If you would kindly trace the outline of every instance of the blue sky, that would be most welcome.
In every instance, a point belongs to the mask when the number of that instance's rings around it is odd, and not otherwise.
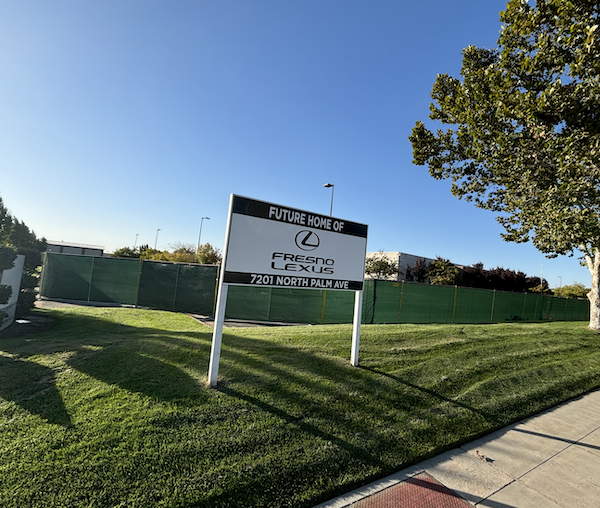
[[[427,120],[431,88],[438,72],[459,76],[462,49],[468,45],[495,47],[505,0],[432,0],[428,2],[344,0],[109,0],[84,2],[77,0],[0,0],[0,195],[13,214],[46,239],[104,246],[108,250],[145,243],[154,246],[158,229],[158,248],[165,249],[178,242],[196,244],[203,215],[202,241],[223,248],[229,196],[233,193],[328,215],[331,193],[323,184],[334,183],[334,216],[369,225],[368,250],[400,251],[427,257],[443,256],[458,264],[484,263],[485,268],[500,266],[540,276],[541,268],[551,287],[579,282],[589,285],[589,272],[574,258],[547,259],[530,245],[503,243],[494,215],[452,197],[449,182],[434,181],[424,167],[414,166],[408,136],[417,120]]]

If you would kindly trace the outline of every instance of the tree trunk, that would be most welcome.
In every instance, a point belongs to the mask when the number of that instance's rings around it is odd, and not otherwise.
[[[593,259],[589,254],[585,256],[587,266],[591,273],[592,279],[591,290],[587,295],[590,302],[590,319],[589,328],[596,331],[600,331],[600,251],[597,247],[594,251]]]

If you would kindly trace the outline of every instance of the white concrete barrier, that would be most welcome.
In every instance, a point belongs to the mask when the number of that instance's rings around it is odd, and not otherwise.
[[[9,326],[13,322],[15,314],[17,301],[19,295],[25,255],[18,255],[14,263],[14,267],[8,270],[1,272],[0,280],[0,284],[7,285],[12,288],[12,293],[7,304],[0,304],[0,311],[9,315],[0,324],[0,330],[1,330]]]

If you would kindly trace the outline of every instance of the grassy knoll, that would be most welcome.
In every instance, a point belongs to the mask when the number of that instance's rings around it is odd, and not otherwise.
[[[57,321],[51,332],[0,341],[0,507],[307,507],[533,413],[600,386],[600,336],[586,329],[586,323],[564,323],[481,325],[372,325],[362,327],[361,369],[349,366],[351,326],[329,326],[225,329],[220,372],[222,379],[218,390],[205,388],[212,331],[185,315],[134,309],[81,308],[38,312]]]

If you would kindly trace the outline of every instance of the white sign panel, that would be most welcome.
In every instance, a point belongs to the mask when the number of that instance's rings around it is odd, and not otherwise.
[[[363,284],[367,234],[367,226],[349,221],[233,195],[223,282],[232,284],[358,291],[362,289]]]

